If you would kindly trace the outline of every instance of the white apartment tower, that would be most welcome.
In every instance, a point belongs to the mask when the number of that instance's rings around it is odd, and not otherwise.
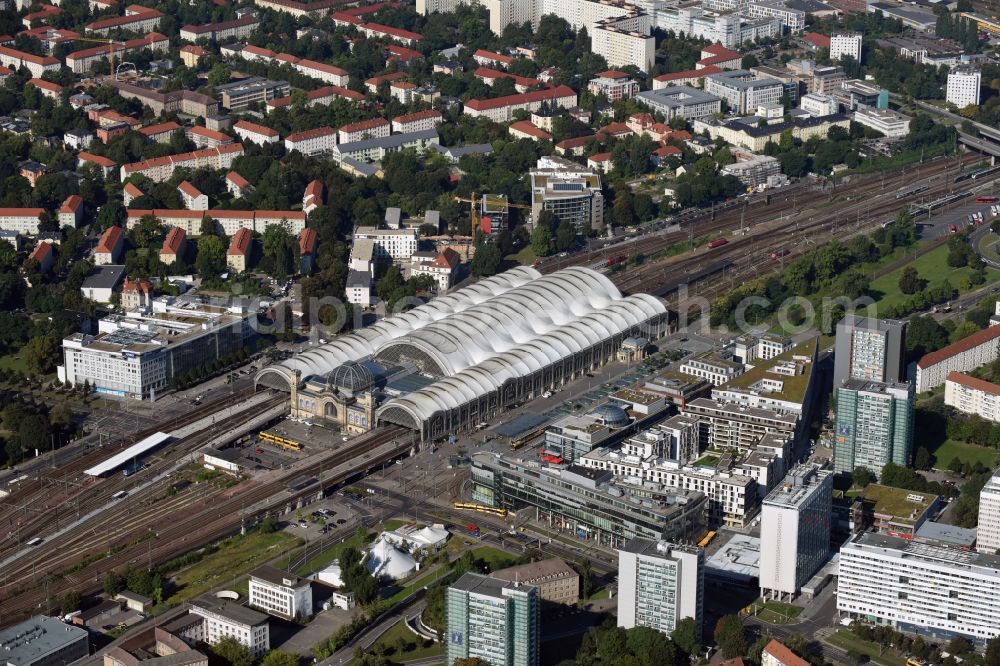
[[[980,499],[976,543],[977,552],[995,554],[1000,548],[1000,469],[998,469],[980,492]]]
[[[699,548],[677,545],[662,541],[634,538],[618,551],[619,563],[618,626],[628,629],[641,626],[650,627],[668,635],[676,629],[678,623],[685,618],[693,618],[699,630],[702,624],[704,577],[704,551]]]
[[[834,33],[830,39],[830,59],[834,61],[840,60],[844,56],[851,56],[856,62],[860,63],[862,54],[862,35],[857,33]]]
[[[980,101],[981,73],[978,69],[970,68],[956,68],[949,71],[947,80],[946,101],[961,109],[971,105],[978,105]]]
[[[763,502],[761,525],[761,552],[759,569],[761,597],[793,599],[802,587],[827,559],[830,541],[833,476],[829,471],[821,470],[818,465],[802,465],[789,472],[784,482],[769,493]]]

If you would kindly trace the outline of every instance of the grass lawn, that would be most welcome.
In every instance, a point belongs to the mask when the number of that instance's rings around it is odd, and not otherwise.
[[[365,544],[364,540],[360,538],[357,534],[353,534],[342,542],[327,548],[321,552],[311,557],[301,566],[296,569],[296,574],[300,576],[306,576],[325,567],[338,559],[342,550],[348,547],[354,547],[360,550]]]
[[[840,630],[824,640],[829,644],[847,651],[852,649],[869,657],[871,663],[881,666],[898,666],[905,662],[905,658],[894,650],[887,648],[879,655],[880,648],[878,644],[862,640],[849,630]]]
[[[225,541],[218,550],[192,566],[175,574],[171,579],[178,590],[166,601],[172,605],[180,604],[215,587],[229,583],[260,565],[301,544],[302,540],[286,533],[278,532],[265,534],[254,532],[246,535],[234,537]]]
[[[708,454],[703,456],[693,463],[694,466],[700,466],[713,467],[717,466],[720,461],[719,457],[715,455]]]
[[[0,369],[9,372],[15,372],[23,375],[28,373],[26,362],[22,354],[18,353],[19,354],[11,354],[0,356]]]
[[[405,587],[398,591],[387,599],[390,606],[402,600],[414,591],[422,587],[428,587],[438,580],[446,576],[450,573],[450,567],[443,568],[417,578],[410,582],[406,583]]]
[[[610,596],[610,592],[608,588],[601,588],[595,592],[589,597],[589,601],[594,601],[609,598]]]
[[[1000,245],[996,244],[1000,241],[1000,236],[991,232],[986,235],[981,241],[980,246],[986,258],[996,261],[1000,261]]]
[[[769,601],[757,606],[756,617],[762,621],[777,625],[784,624],[788,624],[794,621],[802,611],[802,608],[794,605],[775,601]]]
[[[995,449],[957,441],[949,439],[940,444],[936,449],[930,451],[933,458],[933,467],[940,469],[945,469],[954,457],[958,457],[963,463],[967,462],[973,465],[978,462],[991,469],[996,465],[997,459],[1000,455],[1000,451]]]
[[[538,258],[528,243],[526,246],[516,253],[509,255],[504,258],[505,262],[513,262],[517,264],[531,266]]]
[[[947,266],[948,245],[943,245],[913,260],[907,265],[916,268],[920,278],[928,280],[928,287],[941,286],[946,280],[961,293],[969,290],[967,286],[964,290],[961,285],[967,282],[962,278],[968,278],[973,271],[967,267],[955,269]],[[876,279],[871,284],[871,291],[876,299],[876,308],[896,305],[910,298],[899,290],[898,281],[905,267],[900,268]],[[988,284],[1000,280],[1000,271],[988,267],[986,274]]]
[[[486,562],[490,570],[493,571],[504,568],[511,565],[516,558],[510,554],[497,548],[487,546],[475,548],[472,552],[473,556]]]
[[[443,647],[440,643],[425,640],[413,633],[401,620],[385,633],[372,647],[379,645],[384,646],[389,662],[395,664],[438,656],[443,656],[444,652]],[[400,638],[407,648],[400,652]],[[426,643],[430,645],[425,647]]]

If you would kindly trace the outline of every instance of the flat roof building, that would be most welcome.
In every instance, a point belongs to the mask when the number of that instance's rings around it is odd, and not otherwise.
[[[89,636],[86,629],[64,623],[53,617],[38,615],[22,622],[0,630],[0,658],[6,666],[64,666],[89,655]]]
[[[980,644],[1000,634],[1000,558],[991,554],[977,553],[932,542],[920,542],[868,532],[858,535],[841,548],[836,599],[838,612],[878,625],[886,625],[898,630],[946,641],[958,635]]]
[[[706,496],[700,492],[666,489],[651,494],[646,488],[634,490],[615,483],[613,472],[574,465],[554,465],[488,453],[477,453],[472,456],[472,496],[475,501],[512,510],[534,507],[535,516],[552,526],[571,531],[581,538],[592,539],[602,544],[617,547],[636,537],[658,540],[685,541],[703,533],[708,504]]]
[[[903,379],[905,371],[904,357],[905,351],[905,322],[852,315],[847,315],[837,324],[835,353],[834,390],[850,377],[880,382],[895,382]]]
[[[791,599],[797,596],[801,589],[829,557],[831,526],[833,475],[817,465],[802,465],[789,472],[784,482],[768,494],[762,505],[761,531],[760,586],[761,596],[776,599]]]
[[[168,387],[172,378],[204,363],[244,350],[250,351],[256,334],[249,322],[249,315],[238,306],[226,308],[185,301],[156,300],[150,313],[131,312],[124,316],[112,315],[100,321],[98,335],[74,333],[63,340],[64,364],[58,368],[59,379],[75,386],[88,382],[97,392],[124,397],[155,400],[157,394]]]
[[[864,467],[877,477],[888,462],[907,467],[911,458],[914,434],[914,393],[911,383],[888,383],[856,379],[848,379],[836,389],[836,418],[834,448],[834,467],[837,472],[852,472],[859,467]]]
[[[268,615],[228,600],[221,599],[210,594],[205,594],[191,601],[191,612],[204,618],[202,639],[210,645],[214,645],[224,638],[232,638],[248,648],[255,658],[259,658],[270,649]]]
[[[603,226],[604,216],[604,202],[600,175],[573,162],[559,157],[550,156],[539,158],[535,168],[530,170],[532,218],[536,220],[543,210],[547,210],[554,214],[560,221],[565,220],[572,224],[577,230],[598,229]]]
[[[457,659],[479,658],[493,666],[537,666],[539,658],[540,633],[539,626],[539,593],[537,587],[466,572],[445,591],[446,633],[446,663],[452,663]]]
[[[688,119],[700,118],[721,112],[721,97],[686,85],[678,85],[640,92],[636,95],[636,99],[646,104],[656,111],[664,114],[668,120],[677,117]]]
[[[704,588],[704,550],[700,548],[637,538],[631,540],[618,550],[618,626],[627,629],[638,627],[649,627],[669,636],[684,618],[693,618],[699,640],[702,623]]]
[[[289,620],[302,619],[311,616],[313,612],[312,590],[310,581],[266,565],[251,571],[249,579],[249,604],[265,611],[270,614]]]

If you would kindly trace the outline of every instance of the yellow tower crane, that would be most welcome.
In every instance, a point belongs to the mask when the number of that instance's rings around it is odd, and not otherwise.
[[[482,199],[476,192],[472,192],[470,198],[455,196],[454,200],[471,204],[470,205],[471,237],[472,246],[475,247],[477,239],[477,234],[480,227]],[[525,209],[531,209],[530,205],[517,204],[509,202],[500,197],[496,197],[492,200],[499,202],[503,202],[507,207]],[[483,195],[481,197],[490,198],[490,195]]]

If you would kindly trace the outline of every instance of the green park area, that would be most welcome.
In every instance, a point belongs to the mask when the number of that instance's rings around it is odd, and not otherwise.
[[[380,637],[367,651],[383,655],[388,659],[390,664],[400,664],[412,661],[428,659],[443,655],[444,650],[440,643],[426,640],[412,632],[401,620]]]
[[[996,466],[997,460],[1000,456],[1000,452],[996,449],[950,439],[946,439],[935,448],[930,450],[933,468],[946,469],[951,461],[956,457],[963,463],[968,463],[973,466],[977,463],[981,463],[984,467],[992,468]]]
[[[180,604],[218,586],[223,585],[301,544],[302,540],[286,533],[274,532],[268,533],[255,531],[244,535],[238,535],[223,541],[215,551],[188,567],[181,570],[172,576],[174,592],[166,601],[171,605]]]
[[[860,664],[867,660],[861,658],[866,656],[868,661],[879,666],[899,666],[905,663],[905,657],[890,648],[882,648],[876,643],[863,640],[848,630],[840,630],[823,640],[828,644],[846,651],[848,656],[854,659]]]
[[[768,601],[761,603],[755,603],[754,614],[760,621],[777,625],[789,624],[794,623],[803,610],[802,607],[776,601]]]
[[[967,266],[959,268],[950,267],[947,261],[949,249],[946,243],[916,258],[905,265],[875,279],[870,286],[870,292],[876,302],[876,307],[881,310],[891,307],[897,307],[913,297],[902,292],[899,282],[904,270],[908,267],[915,268],[920,279],[926,280],[926,289],[941,288],[946,282],[960,293],[965,293],[974,288],[969,282],[975,270]],[[1000,280],[1000,271],[988,267],[985,272],[987,284]]]

